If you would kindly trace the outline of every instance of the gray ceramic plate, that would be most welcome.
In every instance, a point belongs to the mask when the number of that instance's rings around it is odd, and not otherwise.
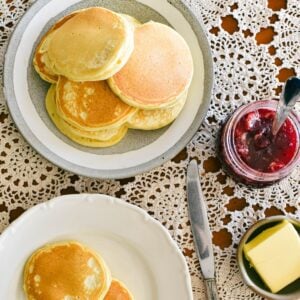
[[[85,176],[103,178],[120,178],[132,176],[149,170],[160,165],[175,156],[191,139],[196,132],[204,118],[209,107],[213,78],[213,73],[211,53],[206,37],[200,24],[193,14],[181,1],[149,0],[82,0],[70,0],[66,1],[56,0],[37,0],[26,13],[17,26],[10,41],[6,55],[4,73],[4,84],[6,97],[11,114],[20,131],[29,143],[42,155],[50,161],[63,168]],[[130,130],[126,137],[117,145],[104,149],[93,149],[77,145],[61,134],[54,126],[49,118],[45,109],[44,100],[48,84],[42,81],[32,67],[32,58],[35,47],[45,32],[61,17],[75,10],[92,6],[102,6],[121,13],[130,14],[142,22],[152,20],[168,24],[177,30],[185,39],[189,45],[194,59],[195,71],[186,106],[177,120],[168,127],[159,130],[146,132],[137,130]]]

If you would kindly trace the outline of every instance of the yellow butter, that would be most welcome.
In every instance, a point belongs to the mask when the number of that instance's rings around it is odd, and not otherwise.
[[[255,269],[265,283],[274,294],[279,291],[300,277],[300,238],[296,230],[292,224],[287,221],[283,221],[277,225],[265,230],[244,246],[244,253],[249,262]]]

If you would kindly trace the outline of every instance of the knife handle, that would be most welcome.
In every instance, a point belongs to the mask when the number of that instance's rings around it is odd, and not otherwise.
[[[210,300],[218,300],[218,296],[217,292],[216,281],[213,277],[212,279],[205,279],[206,288],[207,292],[207,299]]]

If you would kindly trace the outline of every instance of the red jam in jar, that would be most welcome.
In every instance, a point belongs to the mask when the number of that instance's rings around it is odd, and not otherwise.
[[[294,156],[297,149],[297,134],[295,128],[289,119],[287,119],[280,129],[276,136],[273,136],[272,131],[272,126],[275,116],[275,111],[268,109],[260,109],[255,111],[250,112],[240,119],[235,129],[234,137],[234,141],[237,152],[243,161],[250,167],[258,171],[267,173],[279,170],[288,164]]]
[[[224,170],[236,180],[251,185],[261,187],[269,185],[287,176],[291,173],[298,163],[300,158],[300,122],[296,113],[292,112],[274,137],[272,133],[272,126],[278,102],[274,100],[263,100],[254,102],[243,106],[237,109],[228,119],[222,128],[219,136],[217,149],[219,158],[221,160]]]

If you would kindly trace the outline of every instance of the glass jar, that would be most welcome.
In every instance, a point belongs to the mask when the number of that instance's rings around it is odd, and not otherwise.
[[[292,112],[288,118],[292,125],[296,134],[296,145],[294,154],[287,164],[277,170],[270,172],[264,172],[256,170],[248,165],[241,157],[237,150],[235,136],[237,126],[242,118],[251,112],[258,112],[258,110],[267,110],[275,112],[277,107],[278,101],[274,100],[261,100],[242,106],[235,111],[227,120],[220,131],[217,149],[219,158],[221,160],[224,170],[233,177],[236,181],[240,181],[246,184],[262,187],[272,184],[282,179],[290,174],[296,166],[299,161],[300,155],[300,121],[296,113]]]

